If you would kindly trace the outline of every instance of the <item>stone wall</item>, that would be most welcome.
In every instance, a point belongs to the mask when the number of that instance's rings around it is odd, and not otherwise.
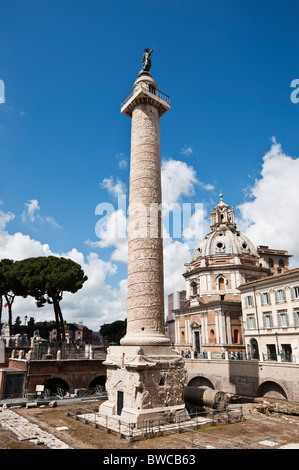
[[[200,379],[203,383],[208,380],[215,390],[219,390],[230,393],[255,397],[261,396],[265,393],[277,397],[279,393],[289,400],[299,401],[299,391],[298,384],[299,364],[291,363],[266,362],[238,360],[220,360],[215,359],[211,360],[191,360],[185,359],[185,367],[187,371],[187,378],[186,385],[191,385],[200,384]]]
[[[9,363],[9,367],[25,370],[25,389],[31,393],[35,392],[37,385],[45,384],[46,381],[52,378],[58,378],[64,380],[71,391],[77,388],[88,388],[93,380],[97,377],[106,377],[106,367],[102,365],[103,360],[60,360],[62,361],[54,360],[28,361],[20,359],[10,359]]]

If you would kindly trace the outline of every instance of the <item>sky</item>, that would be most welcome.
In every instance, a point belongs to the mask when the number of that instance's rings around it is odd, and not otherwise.
[[[121,101],[131,90],[141,68],[144,48],[153,48],[151,73],[161,91],[170,96],[171,108],[160,120],[161,171],[164,203],[192,207],[192,216],[178,235],[165,225],[164,256],[165,297],[174,290],[184,289],[184,263],[189,262],[195,245],[210,229],[210,212],[218,202],[221,190],[225,202],[235,209],[238,228],[256,244],[287,250],[292,254],[291,267],[299,266],[298,222],[299,202],[299,73],[298,64],[299,42],[299,4],[296,0],[72,0],[0,0],[0,156],[1,168],[0,205],[0,258],[23,259],[32,256],[64,256],[80,263],[89,279],[76,294],[65,294],[60,306],[67,322],[80,322],[97,332],[103,324],[126,318],[127,238],[115,235],[115,226],[126,228],[129,185],[131,120],[120,113]],[[50,307],[37,308],[33,299],[15,298],[13,316],[34,317],[36,321],[53,320],[54,314]],[[105,231],[100,232],[99,227],[105,216]]]

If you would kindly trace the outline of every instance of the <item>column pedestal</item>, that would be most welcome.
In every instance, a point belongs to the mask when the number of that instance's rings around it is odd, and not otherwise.
[[[109,399],[99,407],[99,413],[120,419],[123,422],[134,424],[138,427],[142,427],[144,420],[164,419],[173,423],[180,416],[180,420],[189,418],[185,408],[182,385],[186,379],[186,373],[183,360],[179,353],[168,346],[113,346],[108,349],[107,359],[104,363],[107,367],[107,376],[106,389]]]

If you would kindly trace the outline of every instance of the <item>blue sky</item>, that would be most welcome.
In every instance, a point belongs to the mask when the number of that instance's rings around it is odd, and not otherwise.
[[[125,244],[117,241],[105,243],[96,236],[95,225],[99,218],[94,212],[98,204],[109,201],[117,207],[117,193],[129,190],[130,119],[120,113],[120,102],[130,90],[141,68],[143,49],[154,46],[151,72],[161,90],[171,97],[171,110],[160,120],[162,169],[165,184],[164,193],[169,195],[176,188],[173,200],[180,202],[204,203],[205,229],[209,223],[209,212],[218,202],[221,188],[226,202],[236,208],[239,226],[257,244],[268,244],[274,248],[284,248],[294,255],[294,264],[299,257],[295,234],[298,227],[299,104],[291,101],[291,82],[299,77],[298,63],[299,43],[299,1],[258,0],[227,1],[213,0],[58,0],[0,0],[0,79],[5,83],[5,103],[0,104],[0,154],[1,164],[0,211],[0,257],[18,258],[48,254],[67,255],[81,263],[89,275],[90,282],[79,294],[67,296],[61,305],[67,321],[81,321],[96,330],[104,323],[125,317],[126,267]],[[183,240],[170,240],[165,250],[166,294],[173,288],[183,288],[184,262],[189,261],[192,248]],[[15,305],[16,314],[33,316],[38,320],[52,315],[45,310],[37,309],[32,302],[18,299]]]

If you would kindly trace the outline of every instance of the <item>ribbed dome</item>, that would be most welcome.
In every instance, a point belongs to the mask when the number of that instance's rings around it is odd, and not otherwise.
[[[256,249],[252,242],[243,234],[237,231],[233,231],[223,226],[224,230],[216,230],[211,232],[197,244],[192,256],[192,261],[202,257],[226,254],[238,256],[243,255],[250,255],[258,257],[258,254]]]

